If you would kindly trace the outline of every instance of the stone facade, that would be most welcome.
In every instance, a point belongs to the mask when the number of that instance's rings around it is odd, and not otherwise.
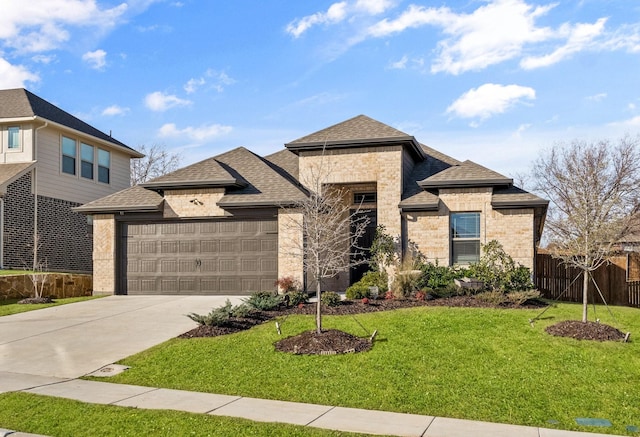
[[[225,216],[225,211],[216,204],[225,195],[225,188],[207,188],[205,189],[166,190],[164,194],[165,204],[163,213],[165,218],[169,218],[178,217],[182,218],[193,217],[210,217]]]
[[[505,250],[514,260],[529,268],[533,268],[534,256],[534,214],[533,209],[512,209],[494,210],[491,204],[493,188],[478,188],[440,189],[441,205],[439,211],[406,213],[408,239],[417,244],[419,250],[430,261],[437,262],[441,265],[449,265],[451,261],[450,249],[451,243],[450,214],[458,212],[480,212],[480,243],[485,244],[492,240],[496,240],[500,242]]]
[[[302,230],[302,223],[303,217],[301,213],[293,211],[281,210],[278,213],[278,278],[292,276],[302,284],[304,283],[304,268],[301,250],[303,237]]]
[[[38,258],[44,270],[90,272],[92,268],[91,252],[92,238],[86,217],[71,210],[81,204],[44,196],[37,196],[38,202],[37,208]],[[4,225],[4,266],[12,268],[29,268],[33,267],[34,243],[34,218],[36,214],[30,173],[23,176],[8,186],[5,198]]]
[[[93,215],[94,240],[93,251],[93,262],[94,266],[93,275],[93,294],[114,294],[116,289],[116,224],[114,215],[110,214]]]
[[[43,297],[60,298],[66,298],[92,295],[92,276],[87,274],[50,273],[38,275],[38,278],[46,277],[42,290]],[[32,279],[30,275],[8,275],[4,276],[0,276],[0,299],[20,299],[34,296],[34,287]]]

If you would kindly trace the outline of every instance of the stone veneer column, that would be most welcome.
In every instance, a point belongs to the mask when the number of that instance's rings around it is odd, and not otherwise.
[[[304,279],[304,271],[303,254],[301,250],[303,235],[302,231],[303,217],[301,213],[289,210],[280,209],[278,213],[278,278],[291,276],[298,280],[302,286]]]
[[[116,226],[114,215],[110,214],[93,215],[93,295],[111,295],[115,294],[116,288]]]

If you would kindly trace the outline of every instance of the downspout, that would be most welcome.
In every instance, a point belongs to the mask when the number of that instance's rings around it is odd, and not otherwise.
[[[33,159],[36,163],[32,174],[33,179],[34,201],[34,215],[33,256],[33,271],[37,270],[38,264],[38,247],[39,243],[38,232],[38,195],[37,172],[37,158],[38,130],[48,127],[48,122],[46,122],[41,126],[37,127],[34,131],[33,146]]]

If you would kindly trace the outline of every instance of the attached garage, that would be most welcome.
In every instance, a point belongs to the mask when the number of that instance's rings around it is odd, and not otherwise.
[[[121,272],[120,293],[132,295],[144,294],[225,295],[245,295],[255,291],[272,290],[278,274],[277,218],[247,219],[226,218],[228,219],[173,221],[160,220],[153,222],[124,222],[120,223]]]

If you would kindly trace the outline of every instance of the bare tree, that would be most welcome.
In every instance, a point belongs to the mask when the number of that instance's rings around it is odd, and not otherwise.
[[[360,214],[359,208],[353,209],[347,195],[348,191],[341,187],[325,183],[330,172],[321,165],[310,169],[310,174],[304,184],[310,192],[307,198],[288,208],[289,213],[302,215],[302,220],[289,220],[286,225],[294,233],[302,237],[290,241],[290,253],[296,256],[302,256],[304,269],[315,283],[317,300],[316,313],[316,333],[322,333],[321,294],[323,279],[334,277],[341,272],[348,271],[351,267],[368,262],[363,256],[364,249],[357,247],[359,238],[364,234],[370,218]]]
[[[613,252],[615,245],[629,235],[638,219],[640,188],[640,152],[638,148],[640,138],[627,137],[621,138],[616,145],[607,140],[594,143],[588,143],[576,140],[568,144],[560,143],[536,160],[533,170],[537,191],[545,195],[551,202],[546,224],[552,255],[563,260],[565,264],[576,267],[583,271],[583,308],[582,321],[587,322],[588,294],[589,278],[592,272],[608,261]]]
[[[180,164],[181,158],[178,154],[168,152],[164,146],[155,144],[150,147],[143,145],[138,148],[138,151],[146,155],[142,158],[132,159],[130,167],[130,181],[132,186],[145,182],[149,180],[177,170]]]

